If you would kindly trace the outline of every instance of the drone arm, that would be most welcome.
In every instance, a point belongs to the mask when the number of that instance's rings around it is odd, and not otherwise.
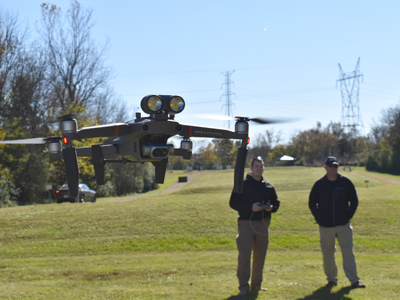
[[[224,129],[213,128],[207,127],[203,127],[187,125],[182,125],[182,129],[179,134],[180,136],[187,137],[197,137],[210,138],[233,139],[242,139],[244,138],[244,134],[240,134],[236,132]]]
[[[187,159],[187,160],[191,158],[192,156],[192,151],[191,149],[187,149],[175,148],[173,153],[172,156],[179,156],[184,158],[182,159]]]
[[[113,137],[122,136],[126,135],[130,133],[130,128],[129,124],[125,123],[113,123],[115,124],[110,124],[97,126],[85,127],[77,131],[77,137],[79,140],[87,138],[104,137]]]
[[[117,154],[118,152],[118,150],[116,146],[111,144],[106,144],[108,145],[97,145],[100,146],[102,156],[106,155],[110,155]],[[77,156],[93,156],[93,146],[89,147],[84,147],[76,148]]]

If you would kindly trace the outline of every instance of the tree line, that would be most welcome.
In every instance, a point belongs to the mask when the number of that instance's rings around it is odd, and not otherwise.
[[[23,28],[16,16],[0,10],[0,140],[61,135],[58,116],[74,113],[78,115],[78,123],[81,127],[129,120],[134,111],[117,96],[112,87],[113,69],[106,65],[106,54],[108,43],[99,46],[90,34],[94,25],[92,11],[84,8],[77,2],[71,2],[71,8],[65,12],[56,6],[45,3],[41,6],[41,17],[35,38],[31,40],[29,28]],[[262,156],[268,165],[283,164],[278,159],[284,155],[294,156],[296,165],[311,166],[321,166],[328,155],[336,155],[342,165],[361,165],[370,170],[395,174],[400,174],[400,106],[383,111],[382,117],[367,136],[360,136],[357,131],[345,132],[339,123],[331,123],[324,127],[318,122],[314,128],[296,133],[289,140],[283,143],[280,132],[267,131],[255,137],[249,146],[247,166],[252,157]],[[47,147],[35,145],[0,145],[0,206],[23,205],[50,201],[45,186],[51,184],[51,194],[66,181],[63,161],[49,161]],[[145,192],[158,187],[154,182],[154,168],[148,164],[105,164],[105,186],[96,186],[93,167],[89,158],[79,158],[80,179],[96,190],[99,196],[111,196]],[[224,168],[235,165],[238,146],[237,141],[216,139],[203,146],[188,160],[172,156],[169,160],[169,169],[207,169]],[[86,146],[102,142],[102,139],[92,139],[82,142],[76,142],[76,146]]]
[[[84,8],[77,2],[71,2],[71,7],[65,13],[57,6],[45,3],[41,5],[41,19],[34,39],[30,38],[28,28],[23,28],[16,15],[0,10],[0,140],[47,136],[61,136],[58,116],[76,113],[79,126],[90,126],[130,119],[131,110],[115,93],[112,88],[113,69],[106,65],[106,52],[109,44],[97,45],[90,33],[94,25],[92,11]],[[65,182],[65,171],[62,161],[49,162],[46,146],[33,145],[0,145],[0,207],[16,204],[22,205],[47,201],[46,185],[52,184],[52,193]],[[118,195],[146,191],[154,188],[152,168],[146,165],[123,165],[106,167],[106,186],[97,188],[94,177],[93,167],[88,158],[79,158],[79,167],[82,181],[97,189],[99,196]],[[79,147],[102,142],[98,139],[77,143]]]

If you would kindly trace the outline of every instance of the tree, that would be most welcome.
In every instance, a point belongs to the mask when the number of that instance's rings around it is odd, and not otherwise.
[[[41,136],[48,133],[48,129],[44,116],[47,110],[43,96],[43,83],[45,68],[41,52],[26,45],[26,32],[19,27],[17,18],[3,12],[0,16],[0,88],[1,92],[0,103],[0,123],[2,127],[5,139],[20,138],[36,136]],[[18,204],[34,203],[35,199],[40,199],[44,190],[47,177],[47,161],[43,152],[43,147],[9,145],[5,145],[3,153],[0,158],[0,164],[6,169],[10,171],[5,180],[8,182],[9,190],[14,190],[14,196],[18,196]]]
[[[214,146],[214,150],[217,161],[221,166],[225,167],[228,165],[234,165],[236,157],[235,158],[236,149],[234,149],[234,144],[232,140],[226,139],[215,139],[213,140]]]
[[[0,126],[4,125],[4,118],[7,114],[6,107],[10,101],[9,97],[11,93],[10,87],[11,79],[15,71],[15,67],[19,60],[24,47],[24,40],[25,34],[21,33],[21,29],[18,25],[18,18],[4,11],[0,11],[0,114],[2,118],[0,118]]]
[[[41,34],[48,64],[46,79],[49,88],[48,99],[53,108],[53,121],[55,116],[73,113],[79,113],[79,126],[94,125],[118,121],[126,121],[130,116],[130,112],[125,103],[116,97],[110,85],[113,70],[105,65],[105,55],[107,48],[107,42],[103,47],[98,47],[91,34],[94,23],[92,19],[92,11],[84,9],[77,1],[73,1],[69,10],[64,14],[60,7],[46,3],[41,6],[42,11]],[[94,174],[93,167],[88,158],[79,158],[80,178],[94,188],[98,187],[94,180]],[[59,185],[65,178],[60,170],[64,171],[64,167],[58,162],[54,162],[52,177]],[[121,181],[112,181],[114,185],[113,189],[120,194],[132,192],[132,188],[123,180]],[[120,175],[113,172],[120,172],[122,167],[107,167],[107,171],[112,173],[111,177],[116,179]],[[86,140],[82,142],[74,141],[75,146],[88,146],[97,141]],[[133,186],[142,185],[141,181],[137,181]],[[132,186],[132,179],[128,177],[129,185]]]
[[[104,103],[110,99],[110,91],[109,84],[111,77],[111,69],[104,65],[106,45],[98,50],[95,42],[91,36],[91,30],[94,24],[92,20],[92,11],[83,9],[77,1],[71,3],[71,7],[64,16],[59,7],[46,3],[42,4],[42,29],[40,32],[43,39],[49,68],[46,77],[48,83],[51,88],[50,91],[51,100],[56,108],[55,114],[80,113],[82,109],[90,109],[98,107],[101,102],[100,108],[106,116],[108,107]],[[94,111],[94,116],[99,112]]]
[[[116,194],[120,196],[135,193],[140,193],[148,191],[156,188],[157,186],[154,182],[154,169],[149,163],[143,164],[135,163],[121,164],[116,163],[108,165],[108,167],[113,170],[110,180],[115,188]]]
[[[251,147],[249,148],[248,157],[248,161],[255,157],[260,156],[267,162],[267,161],[269,154],[275,146],[279,144],[281,137],[280,139],[281,132],[276,133],[272,130],[267,130],[262,134],[258,134],[255,139],[255,140],[250,142]]]
[[[370,170],[385,172],[398,175],[400,172],[400,105],[388,108],[387,110],[382,112],[380,123],[376,125],[372,128],[370,138],[373,142],[368,158],[366,168]]]
[[[57,117],[69,113],[81,113],[78,117],[80,126],[125,120],[129,118],[129,110],[123,102],[116,98],[110,85],[111,69],[104,65],[106,45],[102,48],[97,47],[90,35],[93,24],[91,11],[85,10],[76,2],[72,2],[70,10],[65,14],[56,5],[42,4],[42,25],[40,33],[42,40],[28,45],[25,32],[19,27],[17,18],[0,11],[0,131],[1,139],[10,139],[60,135]],[[19,205],[40,202],[48,179],[55,186],[65,183],[65,168],[62,161],[48,163],[48,151],[45,146],[29,145],[0,145],[0,171],[2,191],[0,200],[17,198]],[[94,184],[94,176],[93,167],[88,158],[80,159],[80,170],[81,178],[90,184]],[[76,146],[85,146],[100,142],[98,138],[96,141],[75,141]],[[149,185],[147,181],[143,185],[143,189]],[[6,183],[8,188],[3,188]]]
[[[198,151],[198,153],[193,154],[192,160],[191,161],[193,165],[196,169],[201,167],[205,167],[210,168],[214,167],[217,161],[216,155],[215,154],[215,150],[212,143],[208,143],[206,146],[202,146]]]

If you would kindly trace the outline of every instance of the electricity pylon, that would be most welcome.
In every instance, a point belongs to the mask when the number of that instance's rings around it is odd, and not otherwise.
[[[220,73],[225,76],[225,82],[222,84],[225,85],[225,93],[220,98],[225,97],[225,104],[221,107],[225,107],[225,115],[232,117],[232,112],[234,104],[231,96],[235,96],[235,93],[231,91],[231,87],[233,83],[230,78],[230,77],[234,72],[235,70],[231,71],[228,71],[224,73]],[[230,127],[230,120],[227,121],[228,127],[228,129],[232,129]]]
[[[360,71],[360,59],[359,57],[354,71],[345,74],[339,62],[339,78],[336,83],[340,82],[342,102],[342,106],[341,125],[346,133],[357,133],[358,131],[357,127],[363,127],[363,124],[360,112],[359,103],[359,95],[360,79],[363,79],[363,75]]]

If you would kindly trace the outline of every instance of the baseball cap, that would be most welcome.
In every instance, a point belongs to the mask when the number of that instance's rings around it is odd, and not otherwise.
[[[338,165],[339,165],[337,160],[336,157],[332,156],[329,156],[326,161],[325,164],[325,165],[330,166],[335,165],[333,164]]]

